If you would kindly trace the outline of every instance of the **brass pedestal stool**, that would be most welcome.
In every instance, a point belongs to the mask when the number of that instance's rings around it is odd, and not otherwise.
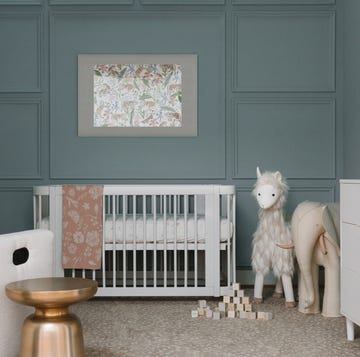
[[[35,307],[35,313],[27,317],[23,324],[20,357],[84,357],[84,346],[81,322],[76,315],[69,313],[68,308],[71,304],[86,300],[93,296],[97,290],[97,282],[92,280],[79,278],[66,278],[57,277],[53,278],[45,278],[31,279],[14,282],[7,284],[5,288],[6,294],[10,299],[18,303]]]

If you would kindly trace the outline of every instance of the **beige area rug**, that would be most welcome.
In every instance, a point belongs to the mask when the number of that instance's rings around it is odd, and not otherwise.
[[[86,348],[86,356],[107,357],[117,356],[121,357],[158,356],[192,357],[247,356],[251,357],[276,356],[307,357],[360,356],[360,328],[356,330],[356,339],[352,342],[346,340],[345,318],[324,318],[321,314],[307,315],[301,313],[295,308],[285,308],[283,299],[272,298],[269,290],[264,304],[256,306],[256,310],[273,312],[275,318],[271,321],[231,319],[211,320],[204,318],[191,318],[191,310],[197,308],[197,299],[131,298],[98,298],[72,306],[72,311],[77,314],[82,321]],[[210,306],[215,307],[220,299],[212,298],[207,300]],[[253,291],[250,289],[245,291],[250,297]]]

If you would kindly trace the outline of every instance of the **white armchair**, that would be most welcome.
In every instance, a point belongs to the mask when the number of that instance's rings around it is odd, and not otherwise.
[[[9,282],[25,279],[54,276],[54,265],[53,252],[54,238],[52,232],[47,230],[30,230],[20,232],[0,235],[0,356],[13,357],[18,356],[20,348],[22,323],[25,317],[34,312],[33,308],[17,304],[8,299],[5,294],[5,287]]]

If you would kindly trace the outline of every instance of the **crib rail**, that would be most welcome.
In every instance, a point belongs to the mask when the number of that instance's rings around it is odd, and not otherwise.
[[[58,265],[58,275],[89,278],[99,281],[98,296],[132,296],[153,295],[172,296],[209,295],[218,296],[235,281],[235,194],[233,186],[211,185],[105,185],[103,197],[103,235],[102,266],[100,270],[73,269],[64,271]],[[61,245],[61,214],[62,186],[34,187],[34,226],[43,226],[47,216],[50,230],[57,231]],[[61,246],[57,245],[57,262],[61,261]],[[54,218],[53,210],[58,213]]]

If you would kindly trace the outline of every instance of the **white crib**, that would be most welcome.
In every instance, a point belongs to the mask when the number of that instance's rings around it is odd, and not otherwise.
[[[57,276],[67,276],[82,277],[97,280],[99,285],[97,296],[217,296],[224,295],[235,281],[236,266],[235,261],[235,186],[217,185],[104,185],[103,196],[103,222],[102,265],[100,270],[62,269],[62,185],[34,186],[34,228],[47,228],[54,232],[56,240],[55,259]]]

